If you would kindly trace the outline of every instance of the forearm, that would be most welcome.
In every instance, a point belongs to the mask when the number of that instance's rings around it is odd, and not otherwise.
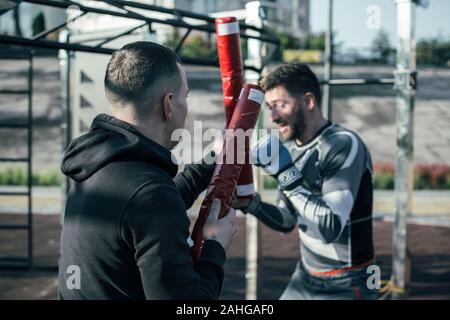
[[[171,184],[149,185],[141,188],[129,203],[120,222],[120,236],[123,240],[126,248],[130,248],[131,258],[135,259],[135,263],[139,270],[143,289],[147,299],[176,299],[180,300],[193,299],[216,299],[220,293],[223,280],[223,267],[225,260],[225,252],[222,246],[214,241],[205,241],[200,258],[194,266],[189,251],[189,246],[188,242],[190,222],[186,214],[185,206],[175,187]]]
[[[277,206],[267,203],[261,201],[258,194],[257,196],[258,198],[253,200],[254,203],[245,211],[253,215],[266,225],[272,229],[285,233],[290,232],[296,225],[297,220],[294,214],[290,212],[288,208],[281,206]]]
[[[207,164],[203,163],[201,164],[195,164],[187,165],[183,171],[176,176],[173,180],[177,189],[180,193],[185,204],[187,209],[190,208],[199,195],[206,189],[210,182],[215,166],[215,164]]]
[[[218,242],[211,240],[205,241],[198,261],[195,265],[195,269],[200,278],[198,288],[193,298],[202,300],[209,299],[217,299],[219,296],[222,290],[224,275],[223,266],[225,259],[225,252],[222,246]]]
[[[210,300],[218,298],[222,290],[224,274],[223,267],[225,260],[225,251],[221,245],[217,242],[212,240],[207,240],[204,244],[198,261],[193,266],[191,258],[185,249],[169,252],[154,252],[148,253],[144,260],[149,261],[142,266],[142,261],[139,261],[141,278],[145,294],[147,299],[166,300],[166,299],[185,300]]]

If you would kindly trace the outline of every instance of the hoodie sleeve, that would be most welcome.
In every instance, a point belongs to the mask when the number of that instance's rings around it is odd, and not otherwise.
[[[208,186],[210,182],[213,172],[215,168],[215,163],[211,164],[207,164],[204,162],[200,164],[193,164],[187,165],[183,171],[176,176],[173,180],[185,204],[187,209],[189,209],[198,197]]]
[[[223,248],[218,242],[211,240],[205,242],[198,262],[194,265],[189,254],[189,246],[187,240],[189,236],[189,222],[183,201],[175,187],[166,183],[153,185],[146,184],[138,190],[130,201],[123,216],[120,229],[121,237],[132,250],[140,273],[144,292],[147,299],[177,299],[182,300],[189,299],[217,299],[221,292],[223,281],[223,267],[225,260],[225,252]]]

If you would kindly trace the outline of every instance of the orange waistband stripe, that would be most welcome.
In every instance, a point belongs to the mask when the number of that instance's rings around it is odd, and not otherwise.
[[[373,264],[373,260],[371,260],[363,264],[345,268],[340,269],[336,269],[328,271],[322,272],[314,272],[310,271],[311,274],[317,276],[329,276],[336,275],[356,270],[361,269],[370,265]]]

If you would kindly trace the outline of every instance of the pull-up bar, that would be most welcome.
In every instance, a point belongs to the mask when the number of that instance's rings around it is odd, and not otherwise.
[[[113,36],[102,38],[100,43],[94,46],[44,39],[47,35],[61,28],[66,27],[68,23],[89,13],[105,15],[129,19],[137,20],[145,22],[138,27],[145,27],[147,24],[152,31],[152,24],[159,24],[172,26],[175,28],[183,28],[187,29],[186,35],[188,35],[193,30],[204,32],[210,34],[215,33],[214,18],[207,16],[182,10],[167,8],[130,1],[112,0],[100,1],[121,11],[85,5],[78,2],[69,0],[63,2],[52,0],[25,0],[20,2],[22,2],[62,9],[67,9],[75,7],[82,13],[76,17],[68,20],[58,25],[44,31],[33,37],[16,36],[6,35],[0,35],[0,42],[7,44],[52,49],[58,49],[105,54],[111,54],[116,49],[104,47],[104,45],[115,39],[133,32],[136,28],[131,29]],[[263,27],[259,28],[242,22],[239,23],[241,31],[240,37],[247,39],[254,39],[270,45],[279,46],[279,40],[266,28]],[[210,59],[186,57],[181,55],[181,60],[187,64],[207,66],[218,66],[218,58]],[[138,12],[131,10],[134,9],[147,12],[155,12],[174,15],[174,19],[166,19],[150,17]],[[244,65],[244,69],[254,71],[261,73],[263,66],[258,67],[249,65]],[[190,23],[184,20],[185,18],[199,20],[199,24]],[[176,47],[179,51],[187,36],[185,36]],[[269,50],[269,55],[273,55],[276,50]],[[4,13],[14,8],[12,5],[9,9],[1,12]],[[252,30],[251,34],[246,33],[246,30]],[[269,57],[266,61],[271,61]]]

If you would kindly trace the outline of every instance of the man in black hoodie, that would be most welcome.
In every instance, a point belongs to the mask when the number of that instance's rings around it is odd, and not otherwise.
[[[183,128],[187,112],[186,100],[188,89],[185,72],[177,56],[170,50],[158,44],[147,42],[136,42],[127,45],[113,54],[109,62],[105,77],[105,91],[113,116],[101,114],[95,118],[88,133],[72,141],[64,156],[61,168],[64,174],[71,178],[72,183],[66,206],[61,243],[61,253],[59,269],[59,294],[61,299],[217,299],[221,291],[223,282],[223,265],[225,261],[225,251],[235,230],[233,219],[235,213],[232,209],[224,219],[217,219],[221,201],[215,200],[205,227],[205,239],[199,260],[194,265],[189,254],[189,221],[186,211],[209,183],[215,164],[188,165],[182,173],[177,174],[178,167],[172,160],[170,150],[178,143],[171,140],[173,130]]]

